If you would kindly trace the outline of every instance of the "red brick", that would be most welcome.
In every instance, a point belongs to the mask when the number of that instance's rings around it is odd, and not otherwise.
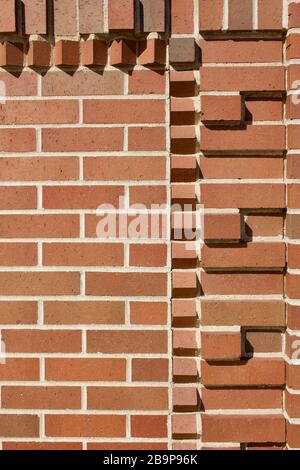
[[[0,106],[0,123],[7,125],[17,125],[24,124],[28,125],[33,124],[66,124],[77,123],[79,119],[79,106],[77,100],[69,100],[65,101],[57,100],[11,100]]]
[[[84,122],[92,124],[108,124],[121,123],[125,124],[136,123],[164,123],[165,119],[165,100],[151,100],[85,100],[83,103],[83,108]],[[116,113],[116,109],[118,109],[118,113]]]
[[[6,358],[5,364],[1,363],[0,366],[0,377],[1,381],[38,381],[40,377],[39,359],[27,358],[26,359],[20,358]]]
[[[26,438],[35,437],[39,437],[39,417],[35,415],[9,414],[0,414],[0,433],[1,437],[8,437],[21,438],[28,437]]]
[[[11,129],[0,129],[0,151],[8,153],[17,152],[32,152],[36,150],[36,137],[35,130],[30,128],[22,129],[21,128],[17,129],[9,128]]]
[[[17,210],[36,209],[37,205],[37,192],[35,187],[25,186],[27,187],[15,186],[0,186],[0,210]]]
[[[40,386],[36,387],[30,386],[6,386],[2,388],[2,408],[20,409],[79,409],[81,406],[81,391],[80,387],[44,387]]]
[[[109,47],[109,51],[110,65],[114,66],[119,67],[126,65],[132,65],[132,66],[136,64],[136,53],[137,45],[135,41],[122,39],[117,39],[111,42]]]
[[[56,35],[72,36],[76,35],[77,31],[77,4],[72,0],[54,0],[54,31]]]
[[[208,361],[232,361],[239,360],[241,356],[242,350],[242,340],[240,332],[234,333],[223,333],[201,332],[201,357]]]
[[[79,0],[79,31],[81,34],[98,33],[103,33],[103,0]]]
[[[274,294],[282,295],[283,291],[283,274],[276,274],[252,273],[224,274],[202,273],[201,278],[201,285],[205,295],[269,295]]]
[[[239,240],[241,237],[241,218],[239,214],[206,214],[204,218],[204,236],[205,240]]]
[[[42,129],[42,150],[45,152],[80,152],[103,151],[120,151],[123,147],[123,129],[119,128],[61,128],[47,129]],[[19,130],[17,131],[9,131],[12,132],[19,132],[23,130]]]
[[[1,295],[43,295],[47,296],[66,295],[70,295],[79,294],[79,273],[65,272],[67,273],[57,272],[0,272],[0,291]]]
[[[299,448],[300,446],[300,427],[298,424],[288,423],[287,426],[287,441],[289,448]]]
[[[223,0],[199,0],[200,25],[200,31],[206,31],[221,30],[223,23]]]
[[[24,17],[25,15],[25,34],[47,34],[47,28],[46,5],[46,0],[24,0],[25,12]]]
[[[132,380],[138,382],[168,382],[169,373],[168,366],[169,368],[169,363],[168,359],[138,359],[132,358]]]
[[[193,356],[198,354],[199,350],[198,344],[196,336],[195,331],[188,331],[184,330],[174,329],[173,334],[173,350],[175,356]]]
[[[253,11],[252,0],[229,0],[228,5],[229,10],[228,27],[229,30],[253,30]]]
[[[295,208],[295,209],[299,208],[300,200],[299,201],[300,189],[300,185],[296,184],[292,184],[288,185],[288,207],[291,208]]]
[[[142,325],[162,325],[167,324],[168,314],[168,304],[161,302],[152,302],[149,301],[145,302],[130,302],[130,320],[131,324]]]
[[[283,157],[274,157],[236,156],[206,156],[202,155],[200,161],[200,169],[204,179],[260,179],[283,178]]]
[[[172,432],[173,438],[180,439],[188,439],[197,437],[197,429],[196,414],[174,414],[172,418]]]
[[[274,416],[270,415],[260,416],[262,415],[246,415],[242,416],[236,415],[216,416],[204,414],[202,423],[203,431],[203,442],[252,442],[285,442],[285,418],[281,415]]]
[[[129,94],[139,95],[148,94],[165,94],[166,86],[165,71],[146,71],[134,70],[129,77]]]
[[[258,28],[264,30],[282,30],[282,22],[283,4],[282,0],[258,0]]]
[[[250,98],[245,101],[245,119],[247,122],[258,121],[281,121],[283,117],[283,104],[281,99],[264,98],[260,99]]]
[[[206,64],[213,63],[246,63],[253,62],[257,63],[274,62],[281,62],[282,58],[282,44],[281,40],[244,40],[239,38],[239,40],[228,39],[224,40],[210,40],[202,39],[199,44],[201,49],[202,62]]]
[[[63,352],[61,353],[81,352],[81,332],[72,330],[28,330],[2,330],[2,337],[6,347],[7,352],[43,353],[56,353]]]
[[[138,63],[141,65],[164,64],[166,60],[166,44],[164,41],[157,39],[147,39],[139,42],[138,47]]]
[[[82,43],[82,63],[87,66],[100,65],[106,65],[107,61],[108,51],[106,42],[93,39],[89,39]]]
[[[240,96],[202,96],[201,103],[201,121],[228,121],[238,123],[240,123],[242,119],[242,102]]]
[[[300,416],[300,407],[299,409],[300,401],[300,395],[296,394],[292,394],[288,391],[286,391],[285,396],[285,405],[287,413],[288,414],[290,418],[299,418]]]
[[[142,10],[142,32],[165,32],[165,0],[140,0],[140,6]]]
[[[30,71],[21,71],[18,75],[9,74],[5,71],[0,73],[0,80],[4,83],[6,96],[35,96],[37,93],[37,73]]]
[[[99,331],[88,331],[87,336],[87,349],[89,353],[102,353],[109,354],[116,353],[120,354],[141,353],[145,354],[149,353],[154,354],[167,354],[167,335],[165,331],[142,330],[122,330],[118,331],[114,330],[109,331],[102,330],[104,331],[97,330]]]
[[[78,41],[64,40],[58,40],[55,45],[55,66],[78,66],[80,59],[80,50],[79,48],[80,44]]]
[[[28,301],[0,301],[0,324],[33,324],[37,322],[37,303]]]
[[[195,411],[198,406],[198,392],[196,387],[191,386],[187,387],[178,386],[173,388],[173,406],[174,410],[180,412]]]
[[[55,325],[66,324],[72,325],[77,324],[109,324],[111,325],[124,323],[124,306],[123,302],[101,301],[82,301],[78,302],[74,301],[53,301],[53,302],[44,302],[44,320],[46,324],[51,324]]]
[[[270,358],[264,359],[260,358],[256,358],[245,362],[241,362],[236,365],[228,364],[216,365],[212,365],[202,361],[202,383],[207,386],[251,386],[256,386],[260,385],[264,386],[268,385],[277,386],[284,384],[285,380],[285,365],[283,360]]]
[[[264,390],[246,389],[233,389],[227,390],[225,389],[219,390],[203,388],[201,397],[203,404],[205,410],[236,409],[270,409],[272,408],[277,409],[282,407],[282,391],[269,389]]]
[[[45,187],[43,193],[43,207],[49,209],[97,209],[102,204],[112,204],[115,208],[119,207],[119,199],[123,194],[123,188],[116,186],[113,187],[109,186],[53,186],[49,187]]]
[[[134,0],[109,0],[108,7],[108,24],[109,30],[134,30]]]
[[[60,450],[67,451],[78,450],[82,450],[82,444],[74,442],[37,442],[39,441],[29,442],[22,441],[18,442],[11,441],[7,442],[3,442],[3,449],[8,450],[32,451],[34,450],[43,451]]]
[[[37,263],[37,245],[35,244],[23,243],[25,244],[17,243],[2,243],[0,246],[0,266],[35,266]]]
[[[282,214],[269,215],[263,214],[256,215],[254,214],[249,214],[246,218],[246,222],[245,227],[247,236],[253,237],[254,236],[262,236],[267,237],[278,236],[282,237],[283,231],[283,218]]]
[[[299,276],[297,275],[289,274],[289,272],[286,276],[286,292],[287,296],[293,299],[296,299],[300,297],[300,291]]]
[[[272,331],[268,332],[262,331],[247,331],[245,337],[245,352],[251,356],[255,353],[263,353],[282,352],[282,335],[280,331]]]
[[[163,267],[166,266],[167,260],[167,245],[157,244],[158,245],[150,244],[143,244],[138,245],[133,243],[130,247],[130,265],[133,266]]]
[[[41,41],[35,40],[29,42],[27,57],[27,65],[30,67],[49,67],[51,64],[51,44],[47,41]]]
[[[129,450],[133,451],[133,450],[137,451],[144,450],[168,450],[168,442],[154,442],[101,442],[95,443],[91,442],[87,443],[87,449],[90,450],[106,450],[104,451],[111,450]]]
[[[57,358],[53,359],[47,358],[45,365],[45,375],[47,381],[74,381],[78,382],[85,381],[124,381],[126,378],[126,359],[108,358]]]
[[[129,150],[134,151],[164,151],[166,146],[166,131],[164,127],[130,127],[128,130],[128,140]]]
[[[199,380],[198,373],[199,375],[197,362],[193,359],[189,358],[184,358],[174,357],[173,360],[173,378],[174,382],[179,383],[191,382],[195,382]]]
[[[282,66],[258,67],[251,67],[251,73],[249,73],[249,67],[218,67],[218,71],[217,75],[215,67],[207,67],[201,68],[201,91],[237,91],[241,92],[246,91],[285,91],[285,82],[284,69]]]
[[[86,273],[87,292],[86,290],[87,295],[114,296],[162,296],[166,295],[167,282],[167,276],[162,273]]]
[[[142,416],[136,415],[138,416],[131,416],[131,436],[133,437],[158,438],[162,438],[167,437],[167,416]]]
[[[194,299],[172,299],[172,317],[174,326],[178,327],[183,326],[195,326],[196,322],[196,304]]]
[[[148,410],[152,411],[161,410],[163,411],[168,409],[168,388],[148,387],[88,387],[87,396],[88,409],[101,410]]]
[[[300,5],[296,3],[290,3],[288,8],[289,24],[289,28],[297,28],[299,27],[300,13]]]
[[[78,415],[74,414],[70,415],[62,414],[64,415],[45,415],[45,435],[49,437],[119,437],[125,437],[126,431],[126,417],[121,415],[117,416],[109,415]]]
[[[16,25],[15,0],[2,0],[1,4],[2,16],[1,14],[0,25],[0,29],[1,33],[12,33],[16,31]]]
[[[0,215],[0,237],[3,238],[71,238],[79,236],[79,215],[60,215],[56,214],[54,215],[47,214],[43,215]]]
[[[43,245],[43,264],[46,266],[122,266],[124,263],[124,248],[122,244],[118,244],[78,243],[51,243]]]
[[[172,34],[193,34],[194,30],[194,4],[193,0],[187,0],[183,3],[182,0],[172,0],[171,5],[172,16],[171,21]]]
[[[75,158],[65,157],[53,157],[49,158],[37,157],[27,158],[17,157],[11,157],[7,158],[3,157],[0,160],[0,165],[1,181],[51,181],[76,180],[79,175],[79,161]]]

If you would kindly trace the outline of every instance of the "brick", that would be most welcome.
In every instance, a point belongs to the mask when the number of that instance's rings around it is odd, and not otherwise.
[[[231,122],[240,123],[242,119],[242,102],[240,96],[203,96],[201,100],[201,119],[203,122],[208,121],[227,121]]]
[[[47,34],[47,23],[46,0],[24,0],[25,12],[25,34]]]
[[[88,387],[87,394],[87,403],[88,409],[103,410],[141,410],[162,411],[168,409],[168,388],[150,387]]]
[[[298,269],[300,265],[300,245],[293,244],[289,244],[288,247],[288,264],[289,268],[296,269]]]
[[[118,67],[118,66],[131,65],[136,65],[136,48],[137,46],[135,41],[128,40],[122,39],[117,39],[112,42],[109,48],[110,65]]]
[[[201,357],[208,361],[236,361],[240,359],[242,351],[242,340],[240,332],[234,333],[223,333],[201,332]]]
[[[166,132],[164,127],[130,127],[128,130],[128,143],[130,151],[164,151],[166,146]]]
[[[87,66],[107,65],[108,51],[106,42],[93,39],[89,39],[82,43],[82,63]]]
[[[288,214],[287,217],[287,236],[292,239],[298,239],[300,236],[300,216],[296,214]]]
[[[239,129],[232,129],[222,130],[213,128],[203,127],[201,129],[201,137],[200,146],[203,152],[222,151],[243,151],[247,150],[256,151],[277,151],[282,152],[285,148],[285,127],[280,125],[275,125],[261,126],[257,125]],[[292,129],[290,129],[290,140],[296,146],[298,129],[294,129],[294,134]],[[290,128],[297,127],[295,126],[290,126]],[[300,146],[300,139],[299,141],[299,148]]]
[[[130,260],[129,262],[131,266],[139,266],[160,267],[164,267],[167,262],[167,245],[163,245],[159,244],[156,245],[152,244],[142,245],[132,244],[130,247]]]
[[[0,161],[0,165],[1,181],[53,181],[76,180],[79,175],[79,166],[77,158],[61,157],[42,158],[37,157],[29,158],[10,157],[8,158],[2,157]]]
[[[204,415],[202,423],[203,429],[203,442],[249,442],[254,441],[258,443],[267,441],[272,442],[285,442],[285,418],[281,415],[274,416],[270,415],[260,416],[262,415],[243,415],[245,416],[232,415],[220,416]]]
[[[37,193],[35,187],[11,186],[6,187],[2,186],[0,189],[0,210],[18,210],[35,209],[37,206]]]
[[[166,176],[166,161],[165,157],[135,157],[124,157],[116,159],[115,157],[92,157],[84,159],[84,176],[86,180],[110,181],[111,180],[155,180],[164,180]]]
[[[197,277],[195,272],[189,271],[173,271],[172,279],[173,295],[175,297],[195,297],[197,288]]]
[[[265,67],[261,66],[251,68],[251,75],[249,72],[249,67],[218,67],[218,74],[215,73],[215,68],[208,66],[200,69],[201,81],[201,91],[237,91],[241,92],[246,91],[285,91],[285,85],[284,68],[281,66],[275,66]]]
[[[298,28],[299,24],[300,14],[300,6],[296,3],[290,3],[288,7],[289,24],[289,28]]]
[[[285,349],[285,353],[288,358],[295,360],[299,359],[300,355],[299,351],[300,341],[298,334],[293,335],[289,333],[286,336]]]
[[[300,293],[299,276],[291,274],[288,273],[286,276],[286,292],[287,296],[293,299],[296,299],[300,297]]]
[[[288,303],[287,308],[287,323],[290,329],[295,330],[299,330],[300,328],[300,324],[299,322],[300,318],[299,311],[299,307],[294,305],[289,305]]]
[[[20,43],[4,42],[0,44],[0,66],[3,67],[22,67],[23,65],[23,44]]]
[[[247,122],[260,121],[281,121],[283,116],[283,109],[282,102],[281,98],[277,99],[264,98],[260,99],[250,98],[245,101],[245,119]]]
[[[282,352],[282,335],[280,331],[275,332],[253,331],[247,331],[245,337],[245,352],[251,355],[254,353]]]
[[[0,29],[1,33],[12,33],[16,32],[16,23],[15,0],[1,0],[1,9],[2,13],[0,21]]]
[[[201,323],[205,325],[224,326],[222,325],[231,326],[237,325],[242,326],[255,326],[259,327],[272,325],[282,327],[285,323],[285,304],[280,301],[250,301],[246,300],[232,301],[214,301],[202,300],[201,305]]]
[[[262,30],[282,30],[282,23],[283,5],[282,0],[258,0],[258,28]]]
[[[89,381],[103,381],[108,382],[113,381],[117,382],[126,380],[126,359],[108,358],[47,358],[45,364],[45,376],[47,381],[70,381],[74,382]]]
[[[37,263],[37,245],[28,243],[24,244],[18,243],[4,243],[0,245],[0,266],[35,266]]]
[[[77,123],[79,119],[79,106],[77,100],[69,100],[65,101],[57,100],[11,100],[0,106],[0,123],[5,125],[38,124],[66,124]]]
[[[199,0],[199,5],[200,27],[200,31],[208,31],[221,30],[223,25],[223,0]]]
[[[200,169],[204,179],[260,179],[283,178],[283,157],[274,157],[236,156],[209,156],[202,155],[200,161]]]
[[[282,274],[266,274],[260,273],[225,274],[203,273],[201,277],[201,286],[205,295],[276,295],[274,294],[282,295],[283,289],[283,278]]]
[[[241,209],[244,208],[285,208],[285,189],[284,185],[278,184],[222,184],[218,185],[214,184],[201,185],[201,202],[208,208],[232,208],[237,207]]]
[[[170,90],[171,96],[178,97],[187,97],[191,98],[191,97],[196,95],[198,91],[196,84],[195,76],[193,71],[177,70],[170,70],[170,79],[171,83]]]
[[[240,240],[241,236],[241,219],[239,214],[206,214],[204,218],[204,236],[205,240],[220,240],[220,239],[229,241],[234,240]]]
[[[166,60],[166,44],[164,41],[157,39],[147,39],[147,40],[139,42],[138,47],[138,63],[141,65],[165,64]]]
[[[296,424],[290,423],[288,423],[287,426],[287,437],[286,437],[289,448],[299,448],[300,444],[300,426]]]
[[[167,353],[167,335],[165,331],[150,330],[136,331],[130,330],[110,331],[88,331],[87,336],[87,349],[89,353],[99,353],[99,352],[107,354],[117,353],[121,354],[140,353],[162,354]]]
[[[67,324],[71,325],[78,324],[103,324],[116,325],[124,323],[124,306],[123,302],[99,301],[82,301],[78,302],[74,301],[56,301],[52,302],[44,302],[44,319],[45,323],[54,325]]]
[[[173,378],[174,382],[179,383],[194,382],[198,381],[198,370],[197,363],[195,359],[187,358],[173,357]]]
[[[268,267],[272,269],[283,269],[285,266],[285,245],[282,243],[250,243],[248,244],[231,246],[227,248],[210,246],[205,245],[202,250],[201,256],[202,256],[201,264],[204,269],[208,269],[213,268],[221,270],[224,268],[235,268],[239,267],[246,268],[261,268]]]
[[[40,386],[36,387],[30,386],[6,386],[2,388],[2,407],[4,408],[19,409],[17,408],[26,409],[79,409],[81,405],[81,391],[79,387],[44,387]]]
[[[263,390],[258,390],[252,389],[248,390],[244,389],[236,389],[227,390],[225,389],[219,390],[203,388],[201,397],[203,404],[205,410],[215,410],[226,409],[230,410],[237,409],[276,409],[282,407],[282,391],[269,389]]]
[[[72,0],[54,0],[54,25],[55,25],[54,29],[55,35],[72,36],[76,35],[77,31],[77,20],[78,22],[77,13],[77,3]]]
[[[102,204],[111,204],[117,208],[119,203],[119,199],[123,194],[123,187],[95,186],[59,186],[61,187],[52,186],[44,188],[43,197],[43,207],[49,209],[93,209],[97,209]]]
[[[35,415],[9,414],[1,414],[0,419],[0,433],[1,437],[18,437],[22,438],[27,437],[39,437],[39,417]]]
[[[119,128],[61,128],[45,129],[42,130],[42,150],[46,152],[80,152],[103,151],[118,151],[122,150],[123,144],[123,129]]]
[[[56,42],[55,47],[55,66],[78,66],[80,61],[80,52],[79,47],[80,45],[78,41],[62,40]]]
[[[197,429],[196,414],[174,414],[172,418],[172,432],[173,438],[180,439],[188,439],[197,437]]]
[[[132,358],[132,381],[141,382],[168,382],[169,373],[168,366],[169,368],[169,363],[168,359],[138,359]]]
[[[0,151],[5,153],[20,152],[34,152],[36,149],[36,136],[35,129],[29,128],[24,129],[20,128],[16,129],[10,128],[5,129],[0,129]]]
[[[61,71],[52,71],[46,74],[42,79],[42,92],[43,96],[67,96],[90,95],[114,95],[123,94],[123,80],[124,78],[120,72],[116,71],[107,71],[100,75],[96,74],[91,71],[86,71],[80,70],[74,72],[72,75],[68,74],[62,74]]]
[[[172,299],[172,317],[174,326],[178,327],[185,326],[195,326],[196,322],[196,304],[194,299]]]
[[[7,352],[44,353],[54,353],[65,352],[63,353],[77,352],[81,352],[81,336],[80,331],[72,331],[64,330],[66,331],[48,330],[31,330],[2,330],[2,338],[5,343]]]
[[[167,437],[167,416],[141,416],[137,415],[135,416],[131,416],[131,437],[148,438],[162,438]]]
[[[155,32],[165,32],[165,4],[164,0],[140,0],[141,16],[141,30],[146,33]]]
[[[282,237],[283,233],[283,218],[282,214],[276,214],[272,216],[264,214],[257,215],[251,214],[246,217],[246,221],[245,226],[247,236],[253,237],[254,236],[259,236],[270,237],[274,236],[278,237],[278,236]]]
[[[180,0],[172,0],[171,5],[172,18],[171,19],[171,26],[172,34],[193,34],[194,30],[194,5],[193,0],[186,0],[184,3]]]
[[[181,412],[195,411],[198,406],[198,392],[196,387],[189,386],[189,387],[177,386],[173,388],[173,405],[174,411]]]
[[[300,146],[299,132],[299,128],[298,125],[289,125],[288,128],[288,148],[292,150],[294,149],[298,149]]]
[[[213,63],[246,63],[253,62],[257,63],[274,62],[281,62],[282,58],[282,42],[279,40],[272,40],[268,41],[264,40],[247,40],[243,39],[235,40],[231,39],[221,40],[213,40],[201,39],[199,43],[201,51],[202,62],[206,64]]]
[[[49,296],[58,295],[70,295],[79,294],[79,273],[45,272],[0,272],[0,291],[1,295],[51,295]]]
[[[0,301],[0,324],[33,324],[37,322],[37,302],[23,301],[15,302],[11,301]]]
[[[121,244],[114,244],[76,243],[51,243],[43,245],[43,264],[46,266],[122,266],[124,263],[124,246]]]
[[[300,54],[300,35],[298,34],[291,34],[287,37],[286,52],[287,60],[295,59],[299,58]]]
[[[167,442],[158,442],[115,442],[114,443],[110,442],[102,442],[95,443],[91,442],[87,444],[88,450],[106,450],[104,451],[111,450],[139,450],[137,451],[144,450],[167,450],[168,446]]]
[[[134,186],[130,188],[130,205],[132,206],[137,204],[141,204],[147,208],[151,209],[153,205],[158,205],[165,204],[167,199],[166,192],[166,187],[162,186]]]
[[[228,7],[229,8],[228,27],[229,30],[237,31],[246,30],[253,30],[253,23],[252,0],[229,0]]]
[[[288,364],[286,372],[287,376],[286,381],[288,387],[292,389],[298,390],[300,387],[300,380],[299,367],[300,366],[296,365]],[[297,351],[299,345],[297,343]]]
[[[193,63],[195,60],[196,47],[194,38],[171,38],[169,43],[170,53],[170,63]]]
[[[37,94],[37,74],[32,71],[21,71],[18,75],[9,74],[5,71],[0,73],[0,80],[4,83],[5,87],[6,96],[29,96],[33,95],[33,96]]]
[[[27,56],[27,65],[30,67],[49,67],[51,64],[51,44],[47,41],[41,41],[35,40],[29,42],[29,46]]]
[[[190,331],[175,329],[173,332],[173,350],[175,356],[191,356],[198,355],[199,349],[196,336],[195,331]]]
[[[300,402],[300,396],[297,394],[292,394],[288,391],[286,391],[285,396],[285,405],[287,413],[288,414],[290,418],[299,418],[300,416],[299,408]]]
[[[6,358],[5,364],[1,363],[0,366],[0,377],[1,381],[34,381],[39,380],[40,376],[39,363],[39,359],[27,358]]]
[[[162,100],[139,100],[119,100],[85,100],[83,103],[83,116],[84,122],[92,124],[97,123],[101,124],[128,123],[164,123],[165,119],[165,102]],[[114,112],[117,108],[119,113]]]
[[[86,295],[123,296],[162,296],[166,295],[166,287],[167,276],[162,273],[87,273],[86,278],[87,285],[86,290]]]
[[[126,417],[119,415],[103,415],[99,416],[87,415],[78,415],[74,414],[70,415],[62,414],[64,415],[45,415],[45,435],[49,437],[125,437],[126,431]]]
[[[79,215],[60,215],[56,214],[54,215],[47,214],[43,215],[0,215],[0,237],[3,238],[71,238],[79,236]]]
[[[29,442],[21,441],[19,442],[10,441],[3,443],[3,447],[6,450],[21,450],[28,451],[39,450],[37,451],[64,450],[68,451],[75,450],[82,450],[82,444],[74,442],[36,442],[38,441]]]
[[[103,33],[103,0],[79,0],[79,31],[81,34],[98,33]]]
[[[256,358],[245,362],[241,362],[237,365],[228,364],[218,365],[212,365],[206,362],[202,362],[202,383],[207,386],[255,386],[264,385],[277,386],[282,385],[285,381],[285,365],[283,360],[270,358],[265,359],[261,358]]]
[[[165,302],[130,302],[130,320],[131,324],[142,325],[163,325],[167,324],[168,316],[168,304]]]
[[[134,0],[109,0],[108,5],[108,26],[109,30],[134,30]]]
[[[297,209],[299,206],[299,199],[300,189],[300,185],[296,184],[291,184],[289,185],[288,186],[288,207],[293,209],[293,208]]]
[[[198,262],[198,258],[196,250],[196,246],[191,243],[174,242],[172,245],[172,266],[179,269],[183,268],[187,268],[196,267]]]
[[[147,71],[133,70],[129,77],[129,94],[138,95],[149,94],[164,94],[166,90],[166,80],[164,71],[155,71],[151,70]]]

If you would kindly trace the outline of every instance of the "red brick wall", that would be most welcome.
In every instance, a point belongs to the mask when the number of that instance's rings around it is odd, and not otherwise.
[[[0,441],[3,449],[300,449],[299,378],[300,305],[299,138],[300,108],[298,102],[300,2],[285,0],[25,0],[0,0],[0,179],[0,324],[4,353],[0,365],[1,394]],[[116,227],[123,231],[107,239],[100,231],[103,215],[96,209],[104,203],[118,208],[120,196],[126,208],[116,216]],[[137,223],[136,213],[124,214],[133,204],[140,204],[141,236],[129,236],[127,230]],[[159,231],[151,236],[154,220],[159,220]],[[204,228],[192,240],[200,219]],[[159,216],[152,205],[166,206]],[[183,217],[187,204],[190,218]]]

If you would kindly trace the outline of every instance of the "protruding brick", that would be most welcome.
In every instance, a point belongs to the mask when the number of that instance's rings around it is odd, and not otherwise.
[[[110,46],[109,49],[110,65],[114,66],[135,65],[136,63],[136,41],[125,40],[121,39],[122,40],[114,40]]]
[[[139,42],[139,46],[138,60],[139,64],[143,65],[160,64],[164,64],[166,60],[166,44],[164,41],[157,39],[150,39]]]
[[[213,96],[208,95],[202,96],[201,103],[201,117],[202,121],[206,122],[213,121],[226,121],[236,123],[240,123],[243,117],[242,108],[242,103],[241,96]]]
[[[198,351],[199,351],[195,331],[190,331],[174,329],[173,334],[173,347],[174,355],[179,356],[190,356],[197,355]]]
[[[172,418],[172,432],[173,438],[180,439],[188,439],[197,437],[197,429],[196,414],[174,414]]]
[[[208,361],[236,361],[240,360],[242,352],[242,344],[241,333],[238,332],[234,333],[225,333],[201,332],[201,357]]]
[[[141,15],[140,16],[141,26],[141,30],[146,33],[155,32],[165,32],[165,0],[140,0]]]
[[[79,49],[80,43],[77,41],[61,40],[56,43],[55,48],[55,65],[60,66],[75,66],[75,67],[79,65],[79,54],[80,56]]]
[[[189,387],[177,386],[173,388],[173,409],[177,412],[181,412],[196,411],[198,404],[198,393],[196,387],[189,386]]]
[[[183,326],[195,326],[196,322],[196,304],[194,299],[172,299],[172,314],[173,322],[174,326],[178,327]]]
[[[82,44],[82,61],[83,65],[90,66],[106,65],[107,61],[108,52],[107,48],[107,44],[103,41],[98,40],[94,39],[89,39]]]
[[[196,44],[194,38],[176,38],[172,37],[170,40],[170,63],[193,63],[195,60]]]
[[[19,43],[4,42],[0,44],[0,66],[3,67],[22,67],[23,65],[23,44]]]
[[[49,67],[51,64],[51,46],[50,42],[46,41],[41,41],[35,40],[37,41],[30,41],[29,46],[27,58],[27,65],[31,67]]]

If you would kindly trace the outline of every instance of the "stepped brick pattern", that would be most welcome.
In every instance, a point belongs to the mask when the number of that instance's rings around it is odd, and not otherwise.
[[[0,448],[4,450],[281,450],[300,449],[300,0],[0,0],[0,319],[1,341],[0,374]],[[107,239],[103,204],[113,218],[114,233]]]

